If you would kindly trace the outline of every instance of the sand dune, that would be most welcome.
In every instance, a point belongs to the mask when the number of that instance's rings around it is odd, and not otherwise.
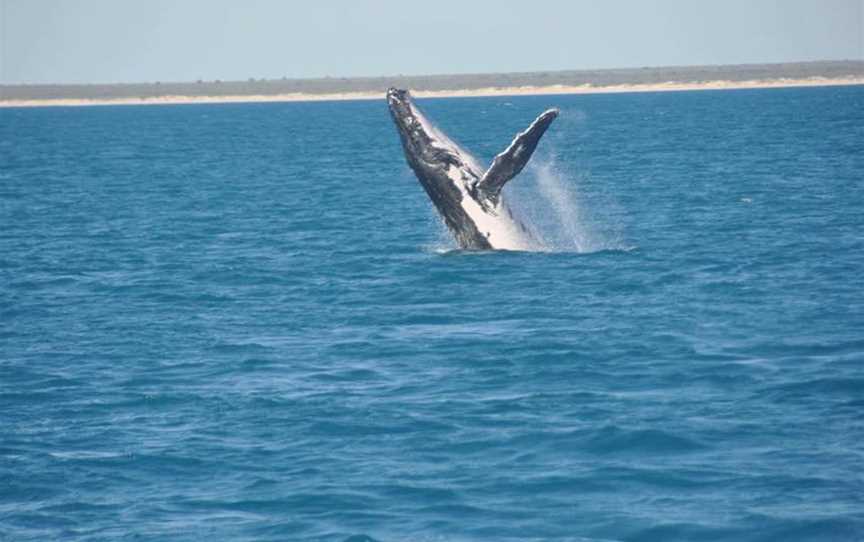
[[[506,87],[420,91],[413,92],[417,97],[427,98],[502,96],[590,94],[611,93],[710,90],[773,88],[830,86],[864,85],[864,77],[833,78],[815,77],[802,79],[780,79],[741,81],[729,81],[725,80],[694,82],[671,82],[655,84],[630,84],[601,86],[589,85],[571,86],[561,85]],[[0,107],[84,106],[111,105],[188,104],[327,101],[384,99],[384,92],[341,92],[337,93],[296,93],[257,95],[198,96],[171,95],[141,98],[77,99],[0,99]]]

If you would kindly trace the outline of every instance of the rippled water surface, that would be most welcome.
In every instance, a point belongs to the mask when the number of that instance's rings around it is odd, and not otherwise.
[[[432,119],[486,161],[547,106],[563,110],[528,169],[507,188],[510,202],[551,249],[534,253],[465,253],[454,249],[404,160],[384,102],[0,109],[0,539],[428,541],[543,540],[609,541],[776,540],[862,540],[864,527],[864,87],[817,89],[436,100],[421,102]]]

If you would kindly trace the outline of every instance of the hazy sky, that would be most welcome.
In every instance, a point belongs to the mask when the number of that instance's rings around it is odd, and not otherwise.
[[[864,0],[388,0],[0,0],[0,83],[179,81],[258,78],[488,72],[864,58]]]

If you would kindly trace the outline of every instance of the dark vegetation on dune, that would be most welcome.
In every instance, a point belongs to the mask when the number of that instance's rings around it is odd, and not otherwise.
[[[439,91],[496,87],[545,86],[557,85],[572,86],[586,85],[601,86],[633,84],[690,83],[717,81],[746,81],[757,80],[855,77],[864,76],[864,61],[820,61],[798,63],[668,67],[532,72],[517,73],[360,77],[351,78],[333,77],[302,79],[250,79],[243,81],[158,82],[125,84],[78,84],[0,85],[0,100],[155,98],[165,96],[216,96],[273,95],[296,93],[313,94],[332,94],[350,92],[382,92],[391,86],[422,91]]]

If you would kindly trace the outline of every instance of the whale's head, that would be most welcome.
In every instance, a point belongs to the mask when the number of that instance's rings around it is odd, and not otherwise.
[[[469,183],[476,182],[481,177],[484,170],[470,155],[461,150],[459,146],[432,124],[414,104],[411,94],[406,90],[392,88],[387,91],[387,99],[391,115],[396,125],[410,165],[416,172],[419,168],[426,173],[441,172],[453,179],[453,169],[459,170],[458,178]]]
[[[391,115],[397,128],[409,159],[413,157],[416,163],[411,163],[412,167],[435,168],[446,167],[449,158],[455,158],[458,152],[450,140],[436,129],[424,116],[414,104],[411,94],[406,90],[392,88],[387,91],[387,99]]]
[[[387,93],[387,100],[390,112],[408,156],[415,156],[422,151],[424,141],[429,140],[423,129],[421,121],[417,118],[418,112],[413,106],[410,94],[407,90],[390,88]]]
[[[462,197],[458,184],[477,182],[482,172],[474,164],[472,159],[461,151],[458,146],[432,124],[415,105],[409,91],[392,88],[387,91],[387,99],[391,115],[399,133],[408,162],[435,203],[440,208],[457,204]]]
[[[411,98],[408,90],[399,89],[392,87],[387,90],[387,101],[392,111],[394,108],[401,111],[406,109],[410,106]]]

